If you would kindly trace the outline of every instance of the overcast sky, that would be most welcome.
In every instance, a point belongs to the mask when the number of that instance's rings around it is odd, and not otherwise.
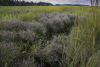
[[[89,0],[25,0],[23,1],[28,1],[31,2],[29,1],[37,2],[41,2],[39,1],[44,2],[48,2],[54,4],[79,4],[90,5],[91,1]]]

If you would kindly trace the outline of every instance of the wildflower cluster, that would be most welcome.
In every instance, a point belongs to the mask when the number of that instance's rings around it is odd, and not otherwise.
[[[75,17],[76,16],[68,13],[64,14],[62,13],[54,12],[50,14],[45,13],[41,13],[41,15],[40,13],[41,19],[39,19],[39,22],[44,23],[42,24],[46,27],[47,31],[46,33],[49,37],[51,34],[59,33],[63,33],[64,32],[68,33],[70,30],[70,29],[74,23]]]
[[[46,45],[48,46],[45,46],[45,47],[41,49],[42,46],[41,45],[37,47],[36,48],[36,49],[29,54],[29,55],[34,57],[36,60],[36,62],[42,61],[39,63],[43,63],[46,67],[46,65],[50,65],[50,66],[59,64],[60,61],[58,60],[61,59],[63,51],[63,47],[62,49],[63,45],[61,42],[60,38],[55,36],[54,35],[53,40],[51,40],[49,44],[47,41]]]
[[[26,30],[28,31],[23,31],[21,30],[18,34],[20,38],[28,41],[34,41],[37,37],[34,32],[29,29]]]
[[[25,57],[21,57],[17,58],[16,62],[17,60],[16,64],[15,62],[12,62],[10,65],[9,63],[9,67],[39,67],[37,66],[36,66],[33,60],[34,58],[29,57],[31,56],[27,56]]]
[[[42,23],[39,23],[35,21],[34,21],[30,23],[28,23],[31,30],[33,30],[37,35],[41,35],[44,36],[46,32],[46,29]]]
[[[10,30],[8,31],[13,31],[13,30],[18,32],[20,30],[26,30],[28,26],[26,25],[28,24],[22,21],[17,19],[18,20],[13,19],[11,20],[5,21],[1,21],[0,24],[0,30],[8,30],[6,31]]]
[[[18,46],[14,43],[12,42],[8,42],[2,41],[4,42],[0,42],[0,61],[3,63],[1,64],[0,62],[0,67],[1,66],[6,62],[10,62],[14,61],[14,60],[20,53],[20,51],[21,47],[16,47]]]
[[[15,40],[15,39],[17,36],[17,32],[13,31],[9,31],[3,30],[5,31],[1,31],[2,36],[2,40],[7,41],[11,41]]]
[[[56,37],[57,34],[62,33],[69,33],[72,26],[73,24],[74,26],[74,21],[76,16],[73,15],[68,13],[64,14],[62,13],[54,12],[50,14],[44,13],[39,15],[41,16],[41,17],[38,22],[34,21],[30,22],[27,21],[25,22],[17,19],[17,20],[14,19],[6,21],[0,21],[0,51],[1,51],[0,56],[4,59],[0,59],[0,62],[6,62],[10,60],[10,58],[12,57],[10,66],[11,67],[15,66],[16,67],[26,67],[28,66],[33,67],[36,64],[40,64],[38,67],[42,67],[41,66],[41,63],[46,66],[47,65],[54,65],[59,64],[59,59],[63,58],[62,57],[63,48],[63,45],[59,37]],[[22,57],[28,56],[27,55],[23,56],[24,53],[28,53],[29,57],[28,59]],[[32,62],[32,58],[34,58],[36,62],[35,64]],[[23,48],[17,47],[17,46],[14,42],[15,42]],[[21,53],[23,55],[18,56]],[[11,52],[13,53],[12,56],[11,56]],[[47,41],[47,40],[51,40],[51,41]],[[15,60],[13,63],[14,58]],[[23,58],[24,59],[20,59],[22,58]],[[14,12],[16,12],[15,10]],[[53,37],[54,35],[54,39]],[[35,50],[34,48],[35,46]],[[40,62],[38,61],[42,61]],[[52,37],[52,40],[51,39]],[[22,44],[19,44],[20,43]]]

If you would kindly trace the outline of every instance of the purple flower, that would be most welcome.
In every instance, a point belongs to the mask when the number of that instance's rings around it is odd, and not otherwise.
[[[22,32],[22,30],[18,33],[20,37],[20,38],[31,41],[34,41],[37,37],[33,31],[29,29],[26,30],[28,31],[24,31],[24,29]]]
[[[17,37],[17,33],[14,31],[10,32],[12,31],[5,31],[5,30],[1,32],[3,39],[7,41],[13,40]]]
[[[9,61],[9,62],[13,61],[13,59],[17,57],[20,53],[20,47],[16,47],[18,46],[14,43],[12,42],[7,42],[3,41],[5,42],[0,42],[0,56],[1,56],[0,60],[3,62]]]

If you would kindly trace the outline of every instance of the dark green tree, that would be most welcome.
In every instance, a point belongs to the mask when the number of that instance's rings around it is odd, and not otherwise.
[[[53,5],[51,3],[41,2],[35,3],[37,2],[31,2],[33,1],[29,2],[26,2],[23,0],[22,1],[18,0],[0,0],[0,6],[48,6]]]

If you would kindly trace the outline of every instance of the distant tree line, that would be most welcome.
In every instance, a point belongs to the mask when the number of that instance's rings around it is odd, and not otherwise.
[[[33,1],[29,2],[25,2],[24,0],[20,1],[22,0],[0,0],[0,6],[48,6],[53,5],[51,3],[41,2],[35,3],[37,2],[31,2]]]

